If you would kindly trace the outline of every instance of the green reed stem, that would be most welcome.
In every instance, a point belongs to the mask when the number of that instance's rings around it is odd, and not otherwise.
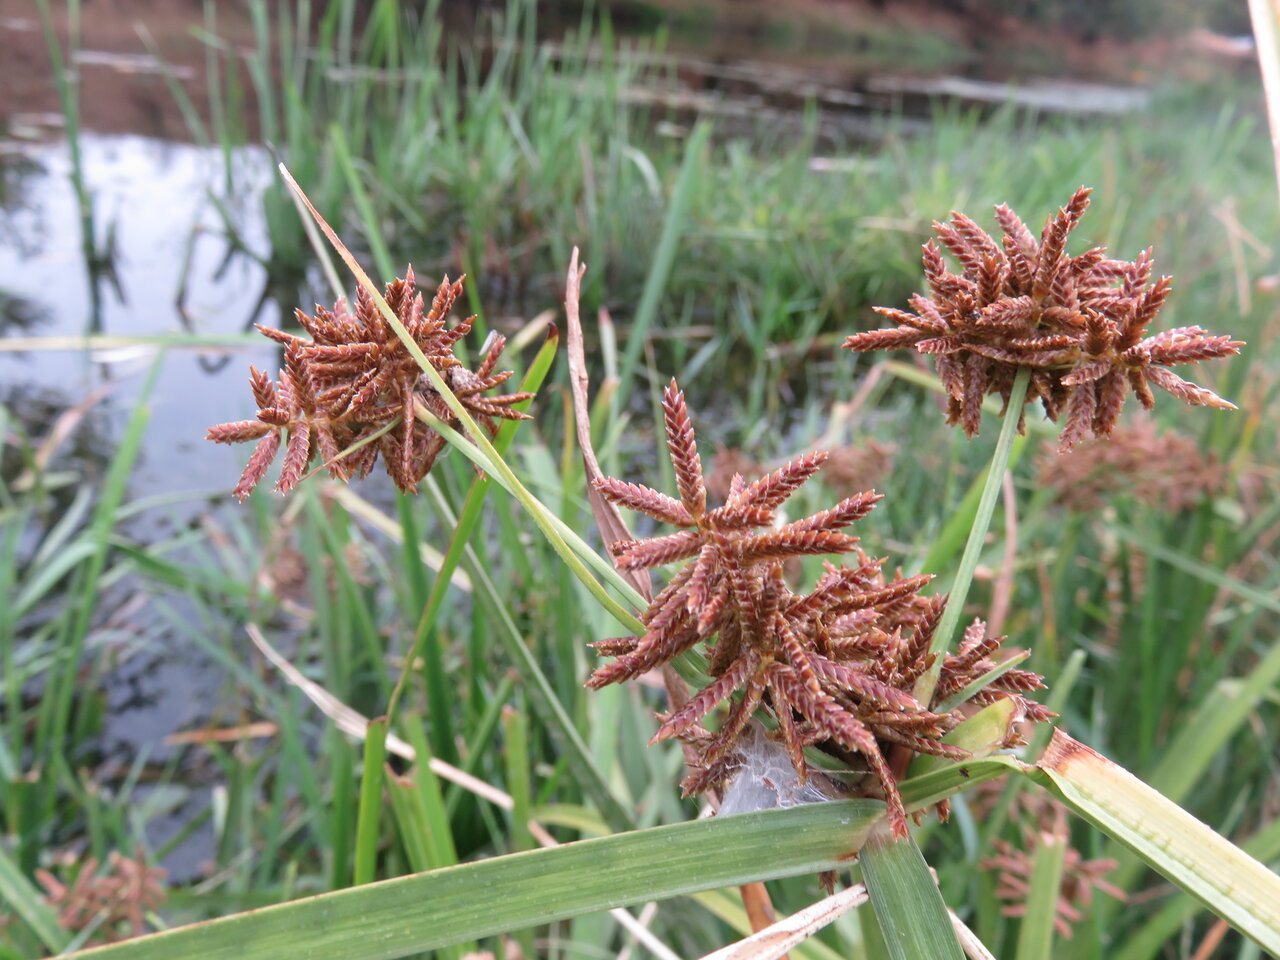
[[[458,521],[422,612],[400,676],[389,702],[386,715],[392,719],[414,663],[422,651],[446,596],[453,572],[461,561],[463,549],[475,528],[492,482],[489,473],[483,473],[474,479],[458,517]],[[558,332],[549,336],[534,360],[520,385],[520,392],[537,393],[555,356],[559,339]],[[521,421],[509,420],[503,422],[494,441],[495,449],[501,454],[508,450]],[[513,409],[522,412],[527,409],[531,401],[514,405]],[[444,671],[438,671],[442,681]]]
[[[979,501],[978,507],[943,615],[932,639],[930,653],[936,654],[933,664],[917,683],[914,693],[919,702],[927,704],[932,698],[946,652],[959,624],[973,577],[993,515],[996,501],[1000,493],[1004,474],[1007,469],[1030,378],[1030,368],[1024,367],[1019,369],[1013,382],[1000,433]]]

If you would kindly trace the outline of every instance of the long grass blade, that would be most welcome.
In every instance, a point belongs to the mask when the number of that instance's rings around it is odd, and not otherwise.
[[[885,943],[893,960],[963,960],[963,954],[938,887],[918,847],[911,837],[896,841],[886,823],[879,823],[869,835],[860,855],[863,877]]]
[[[628,343],[621,362],[619,379],[622,384],[631,384],[647,336],[656,318],[662,295],[666,287],[681,236],[684,230],[688,206],[696,188],[705,147],[711,132],[711,124],[701,120],[695,126],[686,143],[684,156],[666,213],[653,258],[628,336]],[[619,402],[625,402],[625,396],[618,396]]]
[[[177,956],[216,960],[259,960],[283,956],[323,956],[329,960],[370,960],[399,957],[538,923],[547,923],[600,910],[762,880],[838,868],[859,849],[872,823],[883,815],[883,803],[859,799],[677,824],[501,857],[326,894],[68,955],[87,960],[166,960]]]
[[[1061,889],[1067,844],[1064,838],[1048,833],[1042,833],[1035,851],[1024,912],[1019,929],[1015,960],[1048,960],[1052,955],[1058,901]]]
[[[382,804],[383,782],[383,766],[386,749],[387,721],[379,717],[368,724],[364,748],[355,848],[354,884],[358,886],[372,882],[375,878]]]

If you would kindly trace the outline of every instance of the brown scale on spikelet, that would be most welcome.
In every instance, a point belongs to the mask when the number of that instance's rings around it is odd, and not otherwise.
[[[912,347],[933,357],[948,398],[948,423],[959,424],[970,438],[979,432],[982,398],[994,392],[1008,401],[1016,372],[1029,367],[1031,375],[1026,401],[1040,400],[1050,420],[1066,420],[1059,444],[1064,451],[1089,436],[1108,436],[1115,426],[1127,394],[1132,391],[1149,410],[1154,402],[1152,387],[1163,389],[1189,404],[1235,409],[1229,402],[1173,373],[1169,367],[1235,355],[1242,343],[1192,325],[1146,336],[1147,329],[1172,290],[1170,276],[1151,280],[1153,263],[1149,248],[1131,262],[1109,259],[1101,246],[1072,257],[1066,253],[1066,241],[1088,207],[1091,190],[1082,186],[1045,226],[1038,242],[1024,223],[1004,204],[995,209],[1003,235],[999,244],[968,217],[953,211],[950,223],[933,223],[938,239],[963,267],[959,275],[949,272],[940,246],[931,240],[924,246],[923,265],[931,295],[914,295],[909,303],[915,312],[875,308],[898,326],[851,335],[844,347],[859,352]]]
[[[413,492],[445,445],[443,437],[416,417],[418,405],[454,427],[458,420],[426,379],[413,356],[381,314],[372,298],[361,288],[353,315],[342,300],[330,311],[318,306],[313,317],[296,310],[296,318],[311,340],[260,325],[260,332],[284,346],[285,364],[275,385],[265,373],[250,367],[251,388],[259,408],[257,419],[214,426],[206,438],[220,443],[259,441],[233,494],[242,502],[264,477],[283,443],[287,449],[276,490],[283,493],[295,486],[318,453],[332,476],[344,480],[368,475],[381,453],[387,471],[401,491]],[[484,395],[509,380],[512,372],[493,373],[506,341],[500,336],[493,339],[476,371],[466,370],[452,352],[457,342],[471,330],[473,316],[449,329],[445,319],[463,291],[463,277],[452,283],[445,277],[428,309],[409,266],[404,277],[386,285],[385,300],[436,371],[441,374],[466,409],[492,433],[498,419],[528,419],[511,406],[533,398],[530,393]]]
[[[679,737],[696,749],[694,771],[682,784],[692,794],[720,784],[732,773],[736,742],[758,708],[764,707],[776,720],[779,737],[800,776],[807,775],[804,747],[816,746],[872,772],[887,803],[894,832],[906,834],[906,814],[884,752],[891,744],[958,760],[969,754],[940,740],[963,719],[961,712],[935,713],[917,701],[910,690],[932,661],[927,649],[945,601],[918,594],[931,575],[884,577],[881,559],[871,559],[843,529],[869,513],[881,496],[871,491],[859,493],[809,517],[775,526],[777,510],[826,462],[826,453],[805,454],[751,484],[735,474],[724,505],[709,509],[701,461],[683,394],[672,380],[663,397],[668,450],[675,470],[679,498],[609,477],[595,484],[607,499],[679,528],[677,533],[615,543],[611,548],[619,568],[640,569],[687,561],[645,610],[643,636],[600,641],[596,652],[617,658],[595,670],[587,684],[595,688],[637,677],[702,642],[708,646],[710,683],[664,719],[653,740]],[[958,653],[946,659],[934,704],[961,690],[993,668],[998,640],[988,640],[977,624]],[[783,561],[800,555],[856,553],[856,567],[829,565],[810,594],[793,594],[783,578]],[[1004,697],[1019,700],[1022,717],[1039,720],[1049,714],[1020,695],[1040,684],[1037,675],[1012,669],[966,700],[981,705]],[[730,701],[729,713],[713,734],[702,726],[702,719],[724,701]]]

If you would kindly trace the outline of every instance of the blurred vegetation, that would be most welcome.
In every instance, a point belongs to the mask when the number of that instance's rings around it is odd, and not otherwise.
[[[1012,475],[1020,496],[1013,553],[996,536],[970,604],[985,616],[998,590],[1009,590],[1008,644],[1029,646],[1068,728],[1273,864],[1279,857],[1276,680],[1254,672],[1274,648],[1280,595],[1275,330],[1277,315],[1274,182],[1251,83],[1158,89],[1148,108],[1102,121],[938,105],[926,125],[881,116],[874,142],[839,141],[812,107],[791,125],[721,135],[707,103],[683,101],[660,49],[616,42],[608,20],[591,17],[558,48],[539,44],[528,4],[512,3],[476,43],[445,36],[431,4],[420,16],[379,0],[359,30],[354,6],[253,3],[258,45],[247,53],[219,43],[216,4],[205,5],[212,101],[188,112],[195,137],[224,151],[225,176],[211,187],[234,234],[239,146],[258,135],[273,145],[337,231],[387,278],[411,260],[421,276],[465,270],[481,328],[558,306],[571,247],[583,249],[589,347],[612,396],[598,404],[597,441],[607,473],[661,486],[662,436],[654,430],[657,387],[674,374],[689,393],[700,433],[766,464],[816,443],[884,452],[871,484],[889,494],[858,531],[869,551],[907,570],[948,571],[964,540],[954,521],[995,437],[962,444],[942,427],[933,396],[912,380],[911,362],[873,366],[836,349],[844,334],[872,323],[872,304],[899,305],[920,282],[918,252],[932,220],[960,208],[982,221],[994,202],[1047,216],[1083,182],[1098,188],[1079,243],[1106,243],[1126,258],[1154,243],[1157,268],[1178,280],[1165,325],[1201,323],[1250,342],[1244,354],[1207,381],[1242,407],[1237,415],[1161,409],[1157,429],[1191,437],[1224,477],[1175,508],[1119,486],[1099,509],[1074,509],[1034,465],[1043,454],[1034,430]],[[259,493],[242,510],[212,509],[163,539],[136,539],[129,518],[167,515],[167,500],[132,501],[127,484],[147,417],[142,406],[103,478],[91,484],[36,456],[42,442],[0,407],[6,458],[0,517],[0,896],[15,906],[16,920],[0,924],[0,954],[34,958],[71,940],[48,931],[33,871],[141,846],[157,862],[197,832],[213,838],[199,883],[173,885],[161,913],[171,925],[350,885],[360,856],[384,878],[528,845],[519,818],[427,773],[390,781],[392,803],[356,843],[362,752],[245,643],[244,624],[253,623],[330,694],[369,716],[381,713],[476,471],[459,456],[444,457],[419,500],[310,480],[285,504]],[[695,811],[679,799],[680,750],[648,747],[657,691],[581,688],[593,660],[586,645],[617,630],[505,495],[494,493],[464,568],[473,578],[442,607],[395,730],[411,744],[507,790],[564,841],[601,828],[596,802],[512,660],[511,629],[545,674],[605,785],[641,826],[686,821]],[[114,768],[98,763],[106,676],[118,660],[163,634],[200,651],[224,679],[225,707],[208,724],[234,733]],[[1189,956],[1213,921],[1126,860],[1111,880],[1135,897],[1126,905],[1103,896],[1050,955],[1068,960]],[[1020,922],[1004,915],[993,872],[975,869],[998,837],[1019,844],[1024,826],[1010,791],[995,810],[959,799],[951,827],[925,826],[920,839],[945,895],[997,955],[1012,955]],[[577,453],[566,442],[566,378],[556,371],[508,456],[527,485],[575,531],[594,530]],[[700,956],[745,928],[740,914],[702,899],[664,903],[652,928],[682,956]],[[315,266],[301,223],[282,186],[264,194],[272,249],[253,252],[295,285]],[[538,955],[592,957],[626,942],[614,919],[601,913],[539,930]],[[874,956],[853,921],[823,931],[799,956]],[[152,633],[134,634],[113,620],[121,591],[144,597]],[[801,876],[770,885],[781,912],[816,899],[816,879]],[[1072,834],[1086,857],[1127,856],[1087,829]],[[823,507],[837,491],[815,483],[798,498],[797,515]],[[1127,23],[1130,5],[1098,4],[1097,16]],[[422,822],[436,823],[435,847],[413,840]],[[276,726],[267,736],[233,731],[264,719]],[[1231,934],[1224,948],[1259,957]]]

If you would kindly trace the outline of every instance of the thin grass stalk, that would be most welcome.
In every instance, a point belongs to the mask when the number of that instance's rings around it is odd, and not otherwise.
[[[529,771],[529,747],[527,718],[520,707],[505,706],[502,715],[506,777],[507,786],[512,798],[510,841],[513,853],[533,849],[535,845],[529,825],[532,803],[532,795]],[[536,957],[533,928],[526,928],[515,933],[514,937],[525,957]]]
[[[496,633],[507,654],[516,665],[543,723],[552,734],[560,739],[560,746],[582,789],[594,800],[612,829],[625,830],[634,828],[634,818],[614,795],[607,781],[594,762],[587,746],[556,694],[555,689],[522,636],[488,573],[469,546],[463,546],[463,559],[472,581],[474,596],[482,603],[497,629]],[[433,479],[429,474],[426,481],[429,490],[433,488]],[[442,514],[448,508],[442,504]]]
[[[335,149],[336,159],[351,192],[351,198],[365,226],[365,236],[376,267],[384,275],[389,277],[398,275],[378,223],[378,219],[355,164],[343,128],[336,123],[329,126],[329,138]]]
[[[65,59],[53,25],[49,0],[38,0],[38,9],[65,125],[71,162],[71,180],[76,197],[81,229],[81,245],[86,266],[92,271],[99,260],[96,244],[92,196],[87,186],[80,143],[79,92],[79,70]],[[70,0],[67,4],[69,55],[74,56],[79,39],[80,0]]]
[[[327,733],[325,754],[328,759],[331,779],[331,801],[327,808],[329,848],[331,855],[329,865],[329,889],[345,888],[353,870],[353,856],[352,827],[356,814],[354,809],[355,783],[355,752],[345,733],[333,725]]]
[[[124,496],[130,473],[139,453],[151,412],[148,405],[164,360],[162,352],[153,363],[141,389],[136,407],[109,470],[92,520],[91,538],[94,548],[79,582],[80,595],[74,604],[62,642],[62,672],[46,701],[51,708],[42,719],[36,753],[42,756],[50,749],[59,757],[66,743],[79,664],[91,623],[99,582],[106,564],[109,537],[115,522],[115,513]]]
[[[1065,838],[1042,832],[1035,851],[1024,913],[1020,923],[1015,960],[1051,960],[1057,910],[1062,883],[1068,844]]]
[[[711,124],[700,120],[689,137],[685,149],[685,155],[679,171],[651,265],[636,312],[620,368],[622,384],[631,383],[651,326],[656,318],[662,294],[666,287],[686,220],[686,212],[698,178],[701,155],[711,131]],[[618,401],[625,401],[625,397],[618,396]]]
[[[462,559],[462,550],[469,541],[479,519],[482,507],[491,485],[490,474],[482,473],[474,479],[458,515],[457,524],[432,585],[416,629],[412,645],[406,654],[405,663],[388,704],[387,717],[392,720],[406,684],[412,665],[423,650],[444,601],[452,576]],[[556,353],[559,338],[558,331],[553,327],[522,381],[518,392],[536,393],[542,384]],[[502,424],[494,441],[495,449],[501,456],[510,446],[521,421],[509,420]],[[530,406],[527,401],[513,407],[522,412]],[[436,672],[443,683],[444,671],[440,665]],[[439,657],[432,653],[431,660],[438,663]]]
[[[465,758],[460,768],[464,774],[474,775],[488,754],[489,746],[501,719],[502,712],[515,688],[516,679],[511,672],[507,672],[493,691],[488,696],[489,703],[484,713],[472,728],[466,741]],[[460,804],[467,793],[458,783],[450,783],[446,790],[447,818],[452,821]]]
[[[424,845],[430,869],[452,867],[459,862],[452,828],[443,799],[439,780],[432,767],[430,749],[421,723],[411,723],[409,733],[416,757],[411,791],[408,800],[415,811],[423,832]],[[467,955],[473,955],[476,950],[475,943],[455,944],[440,949],[441,960],[458,960]]]
[[[430,363],[386,302],[384,297],[303,192],[284,165],[280,164],[279,168],[289,187],[298,194],[321,229],[365,290],[371,297],[388,323],[417,362],[435,391],[462,425],[473,444],[420,407],[419,416],[472,459],[499,478],[502,484],[523,506],[555,550],[590,592],[629,629],[638,629],[639,621],[610,597],[601,584],[587,569],[577,554],[569,547],[553,513],[526,489],[509,466],[497,453],[485,432],[481,430],[441,376]],[[644,606],[637,596],[634,602],[637,608]]]
[[[376,718],[369,723],[366,735],[362,767],[360,795],[357,825],[353,883],[357,886],[372,882],[375,878],[380,832],[380,813],[382,805],[383,767],[388,726],[385,718]]]
[[[981,555],[1008,465],[1030,378],[1030,368],[1022,367],[1014,378],[999,435],[979,501],[977,510],[943,614],[930,645],[930,652],[936,655],[932,665],[916,684],[915,696],[922,703],[930,703],[942,668],[945,653],[950,646],[962,616],[974,573]]]

